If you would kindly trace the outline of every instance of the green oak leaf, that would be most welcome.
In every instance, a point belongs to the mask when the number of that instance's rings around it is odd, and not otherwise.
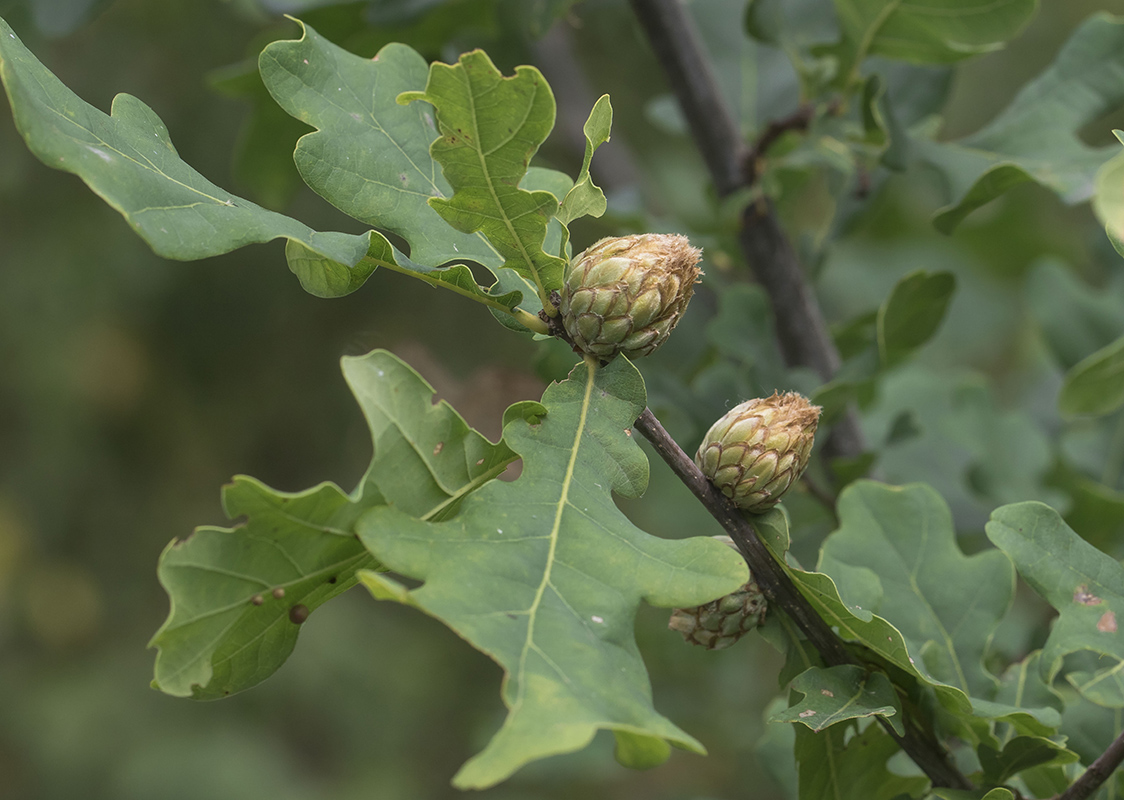
[[[609,96],[604,94],[596,102],[583,128],[586,143],[583,164],[579,175],[572,188],[563,198],[556,216],[563,225],[567,225],[577,217],[587,216],[602,217],[608,205],[602,190],[593,183],[590,174],[590,166],[593,155],[597,148],[609,140],[613,114]]]
[[[786,571],[817,613],[846,641],[859,643],[888,665],[899,668],[919,681],[931,685],[942,705],[958,716],[967,717],[974,713],[972,700],[959,688],[936,680],[921,671],[915,663],[903,634],[885,619],[873,613],[871,609],[882,605],[883,591],[878,575],[871,568],[838,562],[833,565],[834,574],[830,576],[821,572],[807,572],[785,564]],[[775,541],[784,539],[775,533],[762,539],[771,550]],[[782,515],[771,519],[773,527],[785,525],[787,519]],[[847,588],[846,601],[837,586],[836,581]],[[774,555],[781,561],[782,555],[774,550]]]
[[[1110,708],[1124,708],[1124,661],[1113,661],[1110,665],[1094,671],[1076,670],[1067,673],[1065,678],[1080,694],[1095,704]]]
[[[1010,722],[1019,732],[1031,735],[1046,736],[1055,734],[1061,723],[1060,713],[1064,706],[1062,699],[1042,678],[1040,667],[1040,649],[1028,654],[1022,661],[1010,665],[1000,678],[1000,685],[995,701],[1014,709],[1021,709],[1021,713],[1012,711],[1003,716],[1004,721]]]
[[[300,623],[318,606],[356,584],[356,569],[378,567],[352,533],[352,525],[365,508],[351,501],[338,487],[327,483],[298,494],[280,493],[244,475],[223,489],[223,508],[230,519],[246,514],[248,522],[236,528],[201,527],[183,541],[172,541],[161,556],[157,574],[172,603],[168,618],[149,644],[158,649],[153,686],[169,694],[207,700],[227,696],[259,683],[278,669],[295,647]]]
[[[1112,666],[1096,675],[1078,673],[1076,689],[1090,691],[1089,700],[1124,701],[1124,696],[1112,688],[1113,671],[1124,658],[1124,646],[1118,632],[1118,620],[1124,620],[1124,567],[1117,561],[1081,539],[1052,508],[1036,501],[1008,505],[995,509],[985,531],[991,541],[1011,558],[1023,579],[1059,613],[1042,650],[1040,670],[1047,683],[1053,683],[1067,654],[1086,650],[1112,658]]]
[[[1079,754],[1083,762],[1087,764],[1092,762],[1106,750],[1124,729],[1124,708],[1108,709],[1094,704],[1082,697],[1073,697],[1068,699],[1064,713],[1061,732],[1066,738],[1066,745]],[[1120,775],[1118,770],[1118,797],[1120,788],[1124,788],[1124,775]]]
[[[1037,0],[940,0],[936,2],[917,0],[834,0],[842,36],[840,44],[826,49],[840,60],[840,78],[847,83],[856,75],[860,64],[867,56],[878,56],[924,64],[946,64],[1001,48],[1005,41],[1013,37],[1030,21],[1037,9]]]
[[[130,226],[162,257],[181,260],[200,259],[232,251],[246,245],[286,237],[322,257],[356,271],[348,286],[362,283],[374,268],[370,263],[357,267],[368,253],[391,246],[374,231],[358,235],[316,231],[291,218],[263,208],[217,187],[180,159],[161,120],[146,104],[126,93],[115,96],[110,116],[79,99],[27,50],[4,21],[0,19],[0,75],[12,106],[16,125],[31,151],[48,166],[75,174],[124,217]]]
[[[327,483],[297,494],[277,492],[244,475],[223,490],[223,505],[229,518],[246,516],[246,522],[234,528],[201,527],[185,540],[172,542],[161,557],[157,575],[171,597],[171,614],[149,644],[158,648],[154,684],[166,693],[203,699],[223,697],[255,685],[278,669],[295,646],[300,623],[318,606],[356,583],[356,570],[380,568],[355,536],[354,523],[362,513],[377,505],[390,504],[418,517],[437,519],[455,512],[462,498],[499,474],[516,456],[504,444],[492,444],[474,431],[445,403],[432,403],[433,391],[411,368],[386,351],[375,351],[367,356],[342,359],[343,372],[366,418],[374,447],[373,461],[358,488],[349,495]]]
[[[1090,354],[1110,344],[1124,333],[1124,275],[1114,275],[1106,286],[1094,286],[1084,281],[1073,267],[1053,258],[1042,260],[1033,267],[1025,283],[1025,297],[1052,353],[1064,369],[1070,369]]]
[[[1118,152],[1098,170],[1095,181],[1095,194],[1093,200],[1094,211],[1105,226],[1107,234],[1116,251],[1124,256],[1124,153]],[[1113,133],[1120,142],[1124,145],[1124,131],[1114,128]]]
[[[869,481],[859,481],[846,488],[838,500],[840,526],[823,544],[818,570],[834,576],[840,567],[863,567],[876,573],[882,588],[881,604],[868,610],[880,615],[900,630],[920,669],[937,681],[955,686],[970,696],[990,699],[998,683],[981,664],[989,639],[1014,598],[1015,576],[1013,567],[1003,554],[992,550],[967,557],[960,551],[948,506],[934,490],[922,483],[896,488]],[[842,575],[836,578],[842,597],[864,589]]]
[[[797,675],[790,688],[804,695],[800,702],[771,717],[768,721],[800,723],[817,732],[843,721],[877,715],[887,719],[900,735],[905,735],[901,720],[901,705],[893,686],[885,674],[878,672],[869,673],[863,667],[856,665],[841,665],[828,668],[813,667]]]
[[[933,797],[942,800],[1015,800],[1015,794],[1004,786],[991,789],[963,790],[952,789],[941,787],[933,787],[931,791]]]
[[[278,104],[292,116],[318,130],[300,138],[293,156],[302,178],[316,192],[344,212],[370,226],[393,232],[410,242],[410,261],[430,268],[456,259],[469,259],[495,269],[504,260],[482,235],[452,230],[428,203],[431,198],[446,198],[453,193],[428,151],[438,135],[432,109],[420,103],[406,108],[395,101],[400,93],[424,88],[429,67],[423,57],[406,45],[392,44],[383,47],[373,59],[359,57],[325,40],[314,29],[300,22],[302,38],[271,43],[261,53],[258,63],[263,82]]]
[[[902,776],[892,773],[887,767],[888,760],[899,751],[898,745],[879,725],[871,724],[863,732],[848,736],[854,722],[832,726],[818,734],[802,726],[795,726],[795,753],[798,764],[798,800],[891,800],[903,795],[916,796],[929,785],[925,776]]]
[[[887,367],[900,362],[934,335],[943,320],[956,285],[955,277],[949,272],[930,273],[919,270],[906,275],[898,282],[879,309],[876,324],[878,347],[882,363]]]
[[[988,640],[1013,595],[1014,575],[1009,563],[998,552],[965,557],[957,548],[948,508],[932,489],[920,484],[898,488],[860,480],[843,491],[838,502],[840,528],[825,541],[818,572],[806,572],[787,565],[785,569],[815,610],[846,640],[861,644],[888,667],[896,667],[933,689],[942,706],[960,718],[995,719],[1021,724],[1035,733],[1045,732],[1056,717],[1046,710],[1023,708],[997,696],[997,681],[981,666]],[[975,736],[966,726],[961,732],[967,736]]]
[[[1059,411],[1068,416],[1091,415],[1101,416],[1112,413],[1124,405],[1124,337],[1121,337],[1083,359],[1066,374],[1058,400]]]
[[[567,381],[549,386],[541,403],[516,404],[505,415],[504,442],[523,457],[523,474],[513,483],[495,482],[466,498],[457,517],[435,524],[411,518],[394,507],[377,508],[362,517],[357,528],[362,541],[387,569],[425,583],[412,591],[379,573],[363,572],[362,580],[376,596],[408,603],[438,618],[505,669],[502,697],[509,710],[507,718],[486,748],[463,766],[453,781],[459,788],[482,788],[500,782],[529,761],[586,747],[599,728],[625,733],[618,756],[640,755],[638,766],[648,766],[660,748],[653,739],[701,752],[702,745],[654,710],[646,672],[633,637],[633,621],[641,599],[657,606],[694,606],[733,591],[748,579],[745,564],[730,548],[711,538],[662,541],[634,527],[613,503],[612,492],[635,498],[647,487],[647,460],[629,433],[646,402],[643,382],[633,366],[623,357],[602,368],[586,363],[578,366]]]
[[[982,744],[979,750],[979,756],[986,784],[1006,784],[1012,777],[1026,769],[1042,766],[1058,766],[1076,762],[1080,758],[1078,754],[1047,738],[1035,736],[1017,736],[1006,742],[1000,751]]]
[[[1083,143],[1077,134],[1085,126],[1124,104],[1124,19],[1099,13],[1082,24],[1065,44],[1051,66],[1023,88],[1008,107],[979,132],[953,143],[914,140],[919,157],[935,166],[946,179],[953,203],[937,211],[933,224],[948,233],[972,211],[1022,182],[1034,181],[1053,191],[1067,203],[1080,203],[1091,198],[1098,169],[1116,152],[1116,147],[1094,148]]]
[[[478,50],[462,55],[456,65],[432,63],[424,91],[404,91],[397,100],[405,105],[422,99],[435,107],[440,135],[429,148],[434,160],[439,163],[454,193],[450,198],[432,197],[427,201],[451,226],[465,233],[482,232],[504,259],[502,266],[514,270],[531,281],[545,306],[551,290],[560,288],[565,261],[543,250],[549,220],[557,213],[560,200],[548,191],[527,191],[519,187],[531,159],[552,128],[555,120],[555,102],[549,86],[536,67],[520,66],[513,77],[503,77],[485,53]]]
[[[510,316],[523,299],[523,286],[516,290],[505,290],[499,280],[490,290],[479,286],[471,270],[462,264],[436,268],[422,266],[398,252],[382,236],[372,236],[371,246],[366,257],[353,268],[324,257],[295,241],[286,242],[286,258],[290,269],[298,278],[305,290],[314,296],[329,298],[343,296],[357,289],[378,266],[419,279],[431,285],[449,290],[485,305],[503,322],[516,330],[527,330]]]
[[[1108,749],[1124,729],[1124,708],[1106,708],[1099,706],[1080,696],[1069,696],[1067,700],[1060,733],[1065,737],[1065,743],[1068,748],[1078,753],[1083,764],[1090,765]],[[1035,797],[1051,797],[1059,794],[1067,788],[1079,774],[1081,770],[1070,767],[1068,771],[1059,767],[1047,767],[1040,770],[1032,770],[1020,776],[1033,789],[1027,778],[1031,776],[1039,777],[1044,789],[1052,787],[1053,791],[1035,791]],[[1113,800],[1124,796],[1124,773],[1117,768],[1098,793],[1091,795],[1098,800]]]

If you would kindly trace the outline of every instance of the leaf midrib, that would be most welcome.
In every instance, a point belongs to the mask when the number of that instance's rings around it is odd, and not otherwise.
[[[563,515],[568,503],[568,496],[573,480],[581,440],[586,427],[597,366],[586,358],[587,376],[578,422],[569,460],[561,484],[561,488],[550,533],[550,542],[542,578],[527,614],[528,620],[526,637],[516,672],[517,695],[505,725],[513,718],[526,697],[526,664],[528,653],[533,650],[538,653],[554,667],[565,680],[564,675],[534,642],[534,633],[537,611],[549,585],[557,549],[557,544]]]
[[[537,268],[531,255],[527,250],[522,237],[518,235],[506,210],[501,203],[495,188],[495,183],[488,167],[487,156],[484,151],[480,134],[480,128],[476,104],[476,97],[474,93],[471,78],[465,73],[467,103],[472,121],[474,148],[479,160],[481,171],[485,178],[485,182],[496,208],[500,211],[500,218],[512,239],[517,245],[520,255],[534,279],[538,295],[543,301],[545,307],[548,303],[548,297]],[[533,107],[534,96],[527,107]],[[518,129],[527,121],[525,116]]]

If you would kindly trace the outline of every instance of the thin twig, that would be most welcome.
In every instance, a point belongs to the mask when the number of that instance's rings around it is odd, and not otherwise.
[[[1080,777],[1063,792],[1057,796],[1055,800],[1083,800],[1093,794],[1112,774],[1124,761],[1124,731],[1109,746],[1086,770]]]
[[[745,169],[747,182],[753,183],[761,173],[763,160],[770,147],[785,133],[792,131],[806,131],[814,118],[814,107],[808,103],[804,103],[794,112],[786,117],[776,120],[770,121],[756,139],[747,156]]]
[[[711,174],[717,194],[722,198],[750,185],[755,177],[750,160],[754,153],[745,143],[716,82],[693,21],[678,0],[629,0],[651,44],[682,109],[695,142]],[[765,198],[745,209],[739,241],[747,261],[770,298],[775,317],[779,343],[787,365],[811,367],[825,382],[831,379],[840,366],[840,358],[821,311],[788,238],[779,223],[772,204]],[[856,413],[848,412],[838,421],[825,449],[832,456],[855,458],[866,449]]]
[[[711,484],[690,458],[670,436],[647,407],[636,422],[636,428],[652,445],[664,461],[730,535],[747,561],[755,580],[772,605],[784,611],[801,630],[829,666],[859,663],[845,645],[813,608],[768,550],[742,512]],[[906,736],[899,736],[884,718],[878,720],[901,747],[929,777],[934,786],[967,789],[974,788],[973,784],[951,764],[942,748],[910,717],[904,718]]]

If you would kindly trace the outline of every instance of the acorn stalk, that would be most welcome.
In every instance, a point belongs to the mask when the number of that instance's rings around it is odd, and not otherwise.
[[[772,508],[805,471],[809,462],[821,408],[810,404],[803,396],[795,393],[774,394],[770,397],[750,400],[740,404],[722,417],[709,429],[695,457],[695,462],[708,479],[740,508],[753,513],[762,513]]]
[[[606,361],[622,353],[631,359],[650,354],[663,344],[685,311],[701,272],[698,267],[701,251],[691,246],[685,236],[671,234],[643,234],[602,239],[575,257],[566,268],[560,307],[564,329],[577,350]]]

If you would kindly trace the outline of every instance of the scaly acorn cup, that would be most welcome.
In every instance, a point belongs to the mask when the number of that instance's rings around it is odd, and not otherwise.
[[[709,429],[695,457],[696,464],[709,480],[740,508],[753,513],[762,513],[773,507],[808,466],[821,408],[810,404],[803,396],[795,393],[774,394],[770,397],[742,402],[721,418]]]
[[[725,649],[751,630],[759,626],[764,619],[767,608],[766,600],[751,574],[749,581],[733,593],[698,607],[673,609],[668,625],[669,629],[680,632],[687,642],[712,650]],[[715,536],[733,548],[737,549],[732,539],[727,536]]]
[[[560,308],[564,328],[578,350],[606,361],[621,353],[632,359],[652,353],[665,341],[685,310],[693,293],[693,287],[701,272],[697,266],[702,251],[691,246],[685,236],[671,234],[643,234],[601,239],[574,258],[566,268]]]

